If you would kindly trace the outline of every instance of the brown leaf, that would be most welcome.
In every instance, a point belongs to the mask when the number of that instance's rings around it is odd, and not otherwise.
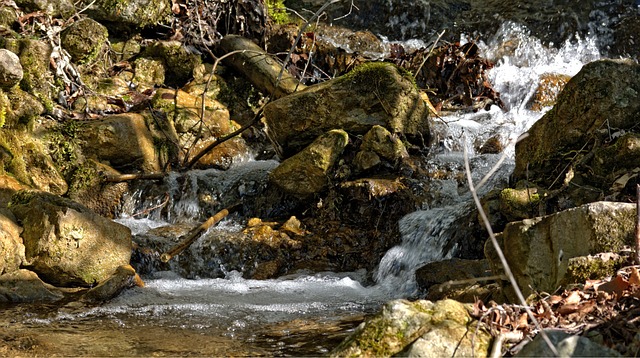
[[[565,305],[574,305],[580,303],[582,299],[580,295],[579,291],[572,291],[564,301]]]
[[[603,291],[609,293],[615,293],[617,297],[621,297],[623,291],[629,287],[629,282],[625,280],[622,276],[618,275],[613,279],[609,282],[600,285],[596,287],[596,291]]]
[[[640,285],[640,274],[637,268],[636,267],[632,267],[629,279],[629,284],[636,285]]]
[[[559,314],[563,315],[567,315],[575,312],[579,310],[580,306],[577,304],[564,304],[558,308],[556,312]]]
[[[563,300],[562,296],[556,295],[551,295],[553,296],[549,296],[549,297],[547,300],[550,305],[554,305],[561,302]]]
[[[524,328],[528,327],[528,314],[525,312],[519,316],[519,317],[516,324],[516,329]]]

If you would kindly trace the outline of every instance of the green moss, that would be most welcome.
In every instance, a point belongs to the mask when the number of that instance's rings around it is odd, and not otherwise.
[[[589,256],[583,257],[577,257],[569,259],[569,262],[566,275],[563,281],[563,285],[574,283],[583,283],[590,280],[602,279],[614,275],[616,271],[625,265],[627,261],[627,257],[617,255],[609,259],[607,259],[600,257],[593,257]]]
[[[275,24],[287,24],[292,22],[286,10],[286,7],[283,0],[268,0],[266,1],[268,12],[269,17]]]
[[[367,62],[358,66],[348,73],[340,78],[341,81],[349,81],[361,85],[371,85],[371,88],[381,90],[387,86],[396,83],[391,72],[392,70],[397,72],[400,76],[408,80],[417,88],[415,79],[411,73],[405,69],[399,67],[390,63],[384,62]]]
[[[81,121],[69,120],[61,125],[53,131],[48,134],[47,138],[49,145],[49,151],[53,161],[61,172],[66,180],[70,182],[74,174],[80,166],[82,157],[78,142],[78,132],[83,126]]]

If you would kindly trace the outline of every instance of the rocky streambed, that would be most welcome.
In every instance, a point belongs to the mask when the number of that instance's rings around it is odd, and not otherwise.
[[[483,302],[516,302],[515,295],[474,208],[463,173],[463,148],[469,153],[473,179],[477,182],[506,151],[507,164],[481,192],[483,206],[521,289],[539,295],[611,276],[629,263],[634,228],[636,168],[635,121],[640,67],[632,60],[599,59],[604,56],[637,55],[628,46],[637,10],[632,3],[596,3],[532,15],[519,4],[436,3],[414,10],[372,2],[349,14],[350,24],[327,21],[307,27],[279,2],[185,2],[96,1],[79,6],[61,1],[44,4],[16,3],[2,5],[0,65],[0,140],[2,168],[0,179],[0,299],[3,303],[3,355],[125,355],[331,355],[456,354],[488,355],[499,336],[493,323],[482,320]],[[574,331],[626,355],[629,348],[594,325]],[[618,275],[629,284],[598,304],[626,297],[626,310],[634,308],[632,279]],[[463,28],[442,19],[438,11],[448,11],[464,21]],[[538,331],[526,322],[515,328],[531,338]],[[410,17],[420,11],[431,23],[416,26]],[[215,227],[197,228],[211,216],[224,219]],[[184,249],[174,248],[192,232],[197,240]],[[299,11],[315,4],[303,1],[284,4]],[[401,40],[418,37],[422,42],[380,40],[378,34]],[[510,354],[520,350],[512,344],[497,347]],[[362,25],[378,14],[380,27]],[[501,14],[490,21],[482,14],[487,11]],[[466,339],[468,327],[474,327],[474,340]],[[350,13],[339,5],[327,10]],[[513,143],[526,130],[529,137]],[[538,26],[551,20],[559,26]]]

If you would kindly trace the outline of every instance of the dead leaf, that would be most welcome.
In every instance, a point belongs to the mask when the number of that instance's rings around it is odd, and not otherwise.
[[[562,315],[568,315],[575,312],[579,310],[580,306],[577,304],[564,304],[558,308],[556,312]]]
[[[596,287],[596,291],[601,291],[609,293],[615,293],[618,298],[622,295],[623,291],[629,287],[629,282],[625,280],[622,276],[618,275],[613,279],[609,282],[600,285]]]
[[[525,312],[520,315],[517,321],[516,328],[515,326],[516,329],[527,328],[529,324],[528,323],[528,314]]]
[[[565,299],[564,301],[565,305],[574,305],[580,303],[582,299],[580,295],[579,291],[572,291]]]
[[[636,267],[632,267],[629,279],[629,284],[636,285],[640,285],[640,273],[639,273],[637,268]]]
[[[549,297],[547,300],[550,305],[554,305],[559,303],[563,300],[562,296],[556,295],[551,295],[553,296],[549,296]]]

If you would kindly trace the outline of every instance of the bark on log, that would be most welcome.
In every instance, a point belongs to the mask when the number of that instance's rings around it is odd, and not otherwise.
[[[276,99],[306,88],[286,70],[282,71],[282,68],[279,62],[266,53],[257,45],[247,38],[235,35],[227,35],[219,42],[219,48],[222,52],[227,53],[234,51],[244,51],[225,58],[223,62],[237,70],[245,75],[253,85],[266,94],[271,95]],[[281,72],[282,76],[279,82],[277,80]]]
[[[167,263],[172,258],[190,246],[203,233],[211,227],[215,225],[231,213],[236,211],[240,208],[241,204],[237,203],[228,208],[226,208],[218,212],[213,216],[199,226],[193,229],[187,234],[181,237],[182,240],[174,247],[160,256],[161,262]]]

